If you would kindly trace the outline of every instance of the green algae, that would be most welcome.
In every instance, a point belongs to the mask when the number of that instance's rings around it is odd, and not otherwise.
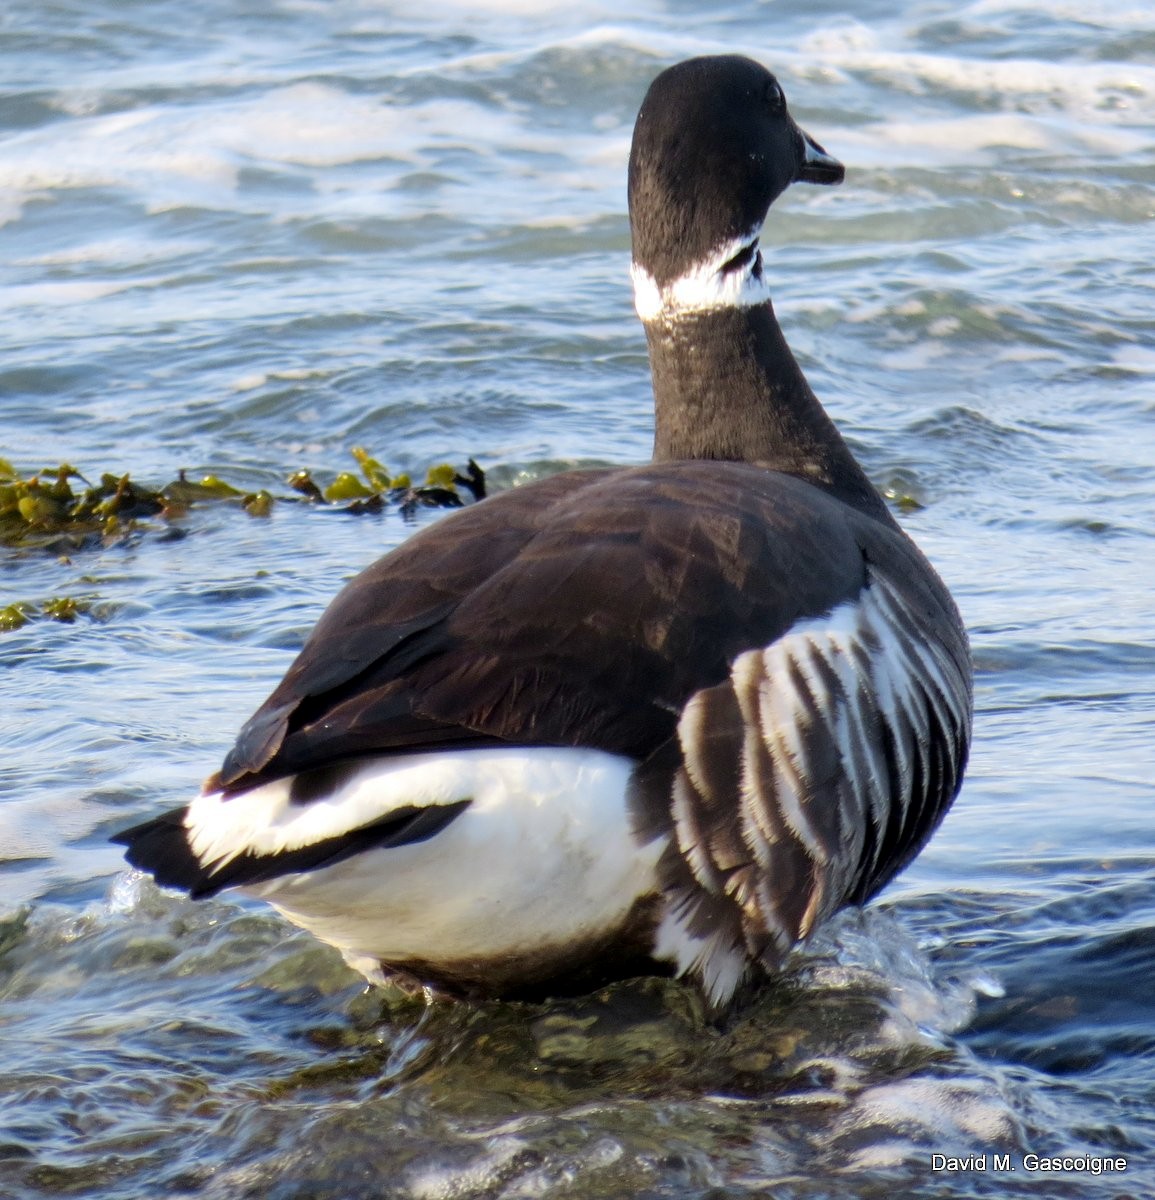
[[[71,625],[81,616],[91,613],[92,606],[89,600],[71,596],[56,596],[48,599],[39,604],[23,601],[17,601],[0,608],[0,632],[9,632],[17,630],[34,620],[48,620]]]
[[[448,464],[436,464],[428,470],[424,483],[415,486],[407,474],[393,475],[361,446],[351,451],[361,473],[341,472],[326,486],[317,485],[306,471],[297,471],[286,480],[295,495],[277,495],[264,489],[249,493],[212,473],[195,482],[182,470],[176,479],[158,488],[132,479],[129,474],[102,473],[95,484],[68,462],[26,475],[0,457],[0,545],[29,546],[58,551],[78,550],[105,545],[127,535],[151,517],[166,521],[184,516],[191,508],[212,503],[233,503],[252,517],[267,517],[276,505],[303,502],[337,505],[353,514],[395,507],[404,513],[420,506],[451,508],[464,505],[463,492],[475,500],[484,497],[484,473],[471,459],[464,475]]]
[[[307,471],[299,470],[286,477],[287,492],[247,491],[212,473],[194,481],[184,471],[160,488],[132,479],[128,473],[103,472],[95,483],[68,461],[25,475],[6,459],[0,457],[0,547],[58,554],[66,563],[72,554],[101,549],[152,531],[180,533],[176,524],[193,509],[213,505],[232,507],[254,519],[266,519],[279,510],[291,511],[303,504],[325,506],[353,516],[394,510],[408,518],[420,507],[457,508],[485,496],[485,474],[471,458],[463,474],[445,462],[429,467],[423,483],[415,485],[407,473],[393,474],[363,447],[351,450],[359,472],[341,471],[326,485],[316,483]],[[34,620],[71,624],[84,616],[98,616],[91,599],[61,594],[42,599],[0,599],[0,633],[18,630]]]

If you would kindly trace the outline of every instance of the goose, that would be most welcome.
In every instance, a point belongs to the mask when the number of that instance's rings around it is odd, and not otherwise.
[[[495,495],[426,527],[355,577],[326,609],[295,660],[194,801],[116,835],[132,865],[196,899],[233,888],[262,899],[343,954],[368,979],[469,998],[571,993],[637,973],[687,976],[717,1009],[768,973],[840,907],[864,905],[920,851],[960,789],[971,734],[972,678],[966,632],[947,588],[898,523],[816,398],[786,343],[773,309],[759,236],[771,204],[791,183],[840,184],[845,168],[792,120],[778,79],[752,59],[729,54],[683,60],[655,77],[636,118],[628,169],[634,302],[648,341],[655,409],[653,461],[645,465],[573,470]]]

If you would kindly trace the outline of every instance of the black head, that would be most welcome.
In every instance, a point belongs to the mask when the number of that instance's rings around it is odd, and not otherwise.
[[[792,182],[839,183],[845,169],[797,126],[787,110],[785,98],[776,78],[758,63],[739,55],[689,59],[662,72],[651,84],[636,121],[629,165],[629,197],[634,259],[661,288],[733,239],[744,237],[761,225],[771,204]]]

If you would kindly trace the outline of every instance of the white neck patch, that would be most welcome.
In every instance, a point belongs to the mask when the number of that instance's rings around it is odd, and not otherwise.
[[[631,267],[635,307],[642,322],[648,322],[663,317],[670,318],[728,308],[752,307],[769,301],[771,297],[762,270],[761,253],[755,248],[761,227],[719,246],[713,253],[666,286],[660,287],[649,273],[636,262]],[[745,251],[748,260],[728,270],[723,269]]]

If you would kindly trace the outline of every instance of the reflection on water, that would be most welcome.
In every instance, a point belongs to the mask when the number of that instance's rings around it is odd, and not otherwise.
[[[781,321],[808,375],[959,600],[973,635],[977,674],[977,743],[963,796],[923,856],[865,916],[845,916],[727,1022],[711,1025],[689,988],[650,979],[547,1005],[444,1006],[366,990],[333,954],[254,904],[179,902],[124,871],[108,833],[187,797],[270,687],[338,584],[414,529],[396,514],[361,520],[287,506],[263,520],[210,508],[83,553],[1,550],[0,605],[74,595],[91,606],[73,626],[38,620],[0,638],[0,1196],[402,1197],[1039,1196],[1100,1200],[1153,1193],[1155,844],[1150,817],[1155,664],[1150,600],[1155,501],[1149,261],[1155,202],[1155,17],[1137,6],[1075,14],[1056,0],[894,10],[862,0],[790,12],[743,3],[707,14],[676,5],[433,4],[417,13],[385,3],[46,3],[0,15],[7,93],[0,98],[0,455],[27,472],[68,460],[85,472],[129,471],[151,483],[212,470],[245,488],[283,491],[288,468],[332,477],[361,443],[398,472],[475,455],[499,487],[578,463],[643,461],[651,446],[644,339],[630,309],[624,167],[637,100],[659,65],[699,51],[746,49],[776,68],[802,122],[850,167],[843,189],[793,189],[762,239]],[[1029,1154],[1127,1158],[1124,1174],[1028,1170]],[[932,1157],[985,1155],[1017,1169],[934,1170]]]

